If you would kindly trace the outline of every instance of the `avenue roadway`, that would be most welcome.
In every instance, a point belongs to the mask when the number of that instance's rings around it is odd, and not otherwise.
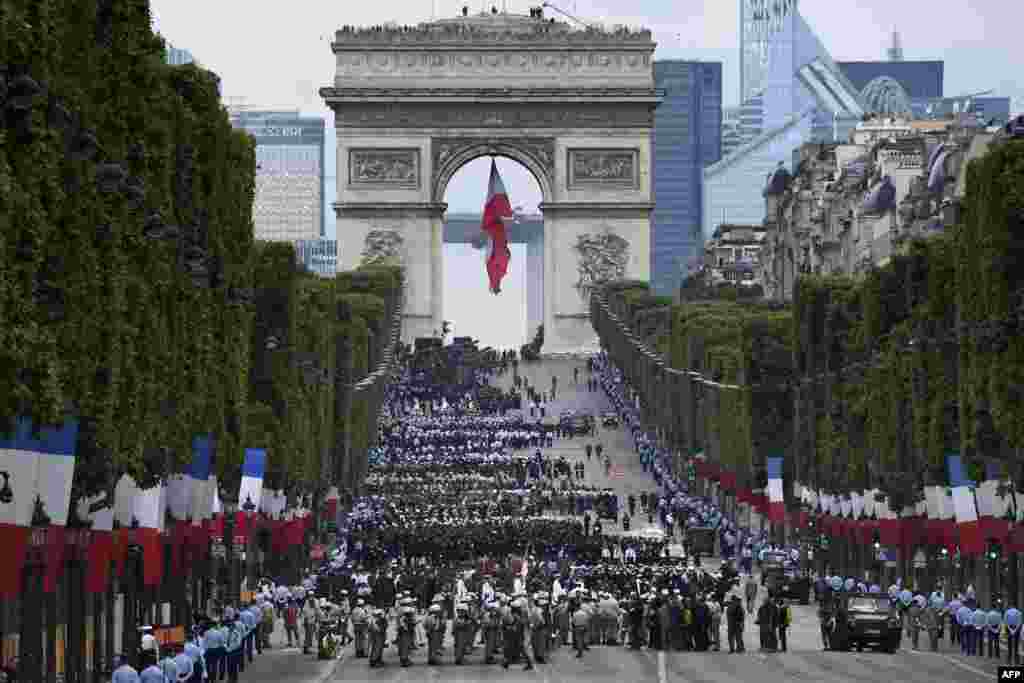
[[[492,681],[558,683],[632,683],[642,681],[654,683],[784,683],[825,681],[839,683],[935,683],[941,681],[990,681],[995,679],[995,661],[981,658],[964,658],[945,647],[941,653],[912,652],[905,638],[901,651],[891,655],[873,651],[843,653],[822,651],[815,606],[794,606],[788,653],[758,653],[757,630],[750,615],[745,633],[746,654],[634,651],[619,647],[592,647],[581,660],[566,646],[554,652],[546,664],[536,666],[533,671],[522,671],[522,664],[509,668],[482,665],[482,648],[475,649],[462,667],[451,664],[451,636],[446,637],[446,666],[427,666],[425,647],[415,651],[411,668],[399,667],[395,647],[385,650],[385,667],[370,669],[365,659],[346,658],[333,672],[333,680],[399,683],[464,683]],[[652,477],[643,472],[626,430],[600,430],[595,438],[561,439],[548,453],[586,461],[583,449],[586,443],[601,442],[612,457],[613,470],[622,474],[608,479],[596,458],[586,463],[587,484],[613,488],[621,496],[656,490]],[[546,360],[540,363],[520,364],[521,371],[538,389],[549,390],[551,374],[558,374],[558,401],[548,406],[549,415],[570,408],[598,414],[611,408],[602,393],[585,391],[585,363],[567,360]],[[572,384],[572,366],[581,366],[579,387]],[[511,376],[505,376],[497,384],[507,386]],[[648,520],[635,519],[641,529]]]

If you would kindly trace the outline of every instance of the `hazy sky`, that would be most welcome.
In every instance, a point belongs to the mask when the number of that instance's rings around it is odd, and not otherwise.
[[[242,97],[249,105],[298,109],[327,118],[329,131],[333,129],[333,117],[316,92],[333,81],[334,63],[329,44],[335,30],[343,25],[369,25],[391,21],[408,24],[459,14],[463,0],[377,0],[373,2],[297,0],[287,3],[258,3],[228,0],[151,0],[155,27],[173,46],[188,49],[203,65],[221,75],[224,98]],[[1017,0],[978,0],[946,3],[933,0],[861,0],[842,2],[831,0],[804,0],[799,7],[836,61],[883,59],[894,29],[900,31],[906,60],[937,59],[945,60],[945,92],[949,95],[995,88],[996,94],[1019,98],[1014,111],[1024,110],[1024,79],[1019,78],[1024,64],[1018,42],[1024,19],[1024,5]],[[724,62],[724,104],[735,105],[738,99],[738,0],[563,0],[554,4],[588,21],[651,27],[658,45],[656,57]],[[482,259],[477,252],[452,246],[446,249],[447,318],[476,319],[480,302],[468,287],[455,287],[448,273],[482,271]],[[450,184],[446,198],[453,210],[479,211],[486,191],[488,161],[481,160],[464,168]],[[491,300],[492,334],[516,344],[521,342],[524,313],[507,316],[505,306],[522,305],[521,277],[497,298],[487,294],[484,280],[479,287]],[[539,199],[536,183],[526,170],[509,161],[501,168],[514,206],[534,207]],[[473,12],[494,5],[525,14],[541,0],[469,0]],[[326,172],[334,183],[335,155],[328,150]],[[329,215],[328,234],[333,237],[334,221]],[[513,250],[513,264],[521,260]],[[333,186],[326,197],[333,201]]]

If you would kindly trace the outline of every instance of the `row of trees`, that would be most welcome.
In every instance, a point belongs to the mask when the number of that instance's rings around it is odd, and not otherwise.
[[[240,537],[232,516],[198,534],[188,522],[168,520],[156,553],[135,529],[90,530],[88,519],[79,519],[77,501],[112,492],[123,474],[145,489],[189,466],[195,436],[211,435],[215,444],[214,469],[225,502],[237,496],[245,447],[266,448],[265,487],[287,490],[291,502],[316,507],[330,486],[353,492],[365,473],[367,452],[377,434],[376,419],[394,365],[403,296],[402,270],[381,264],[321,279],[301,270],[291,245],[254,243],[255,148],[252,138],[232,128],[219,96],[217,76],[196,66],[168,66],[163,39],[153,33],[147,0],[4,0],[0,5],[0,390],[0,434],[10,433],[17,420],[30,419],[36,427],[79,419],[69,530],[38,519],[23,548],[10,549],[0,600],[0,635],[20,659],[19,680],[100,680],[117,651],[133,654],[140,624],[188,626],[192,608],[203,609],[217,593],[230,602],[237,601],[243,550],[250,570],[291,575],[308,553],[305,520],[263,520]]]
[[[784,308],[759,302],[689,299],[674,305],[650,294],[644,282],[624,282],[609,284],[594,298],[592,316],[601,338],[636,382],[645,411],[661,414],[653,423],[684,453],[699,450],[753,488],[763,480],[765,457],[786,454],[786,477],[834,494],[879,489],[897,513],[922,500],[925,486],[946,486],[945,455],[962,454],[973,480],[1012,479],[1018,491],[1024,488],[1020,451],[1024,441],[1024,273],[1019,268],[1024,251],[1024,142],[1002,140],[969,166],[961,225],[947,234],[915,243],[864,278],[801,276],[793,306]],[[680,405],[666,412],[659,383],[672,383],[670,369],[682,370]]]
[[[208,433],[216,439],[215,471],[229,499],[237,492],[244,447],[268,448],[268,485],[309,493],[333,483],[352,486],[362,466],[352,464],[368,448],[392,350],[403,282],[398,268],[377,265],[323,280],[299,271],[291,246],[254,243],[252,226],[255,168],[254,140],[232,127],[220,101],[217,76],[193,65],[167,66],[164,41],[152,31],[148,3],[101,0],[12,0],[0,6],[0,212],[0,410],[0,431],[10,431],[15,418],[30,418],[35,425],[53,424],[70,415],[80,419],[73,499],[109,492],[124,473],[144,488],[188,465],[194,436]]]

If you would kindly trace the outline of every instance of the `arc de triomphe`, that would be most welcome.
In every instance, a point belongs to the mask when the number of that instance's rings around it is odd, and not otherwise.
[[[590,346],[595,338],[588,320],[589,283],[609,278],[649,279],[653,112],[660,101],[653,79],[652,57],[655,46],[648,31],[574,29],[567,24],[537,17],[492,13],[403,27],[343,28],[331,46],[336,58],[335,83],[319,92],[336,114],[339,269],[354,268],[367,257],[391,256],[402,261],[408,278],[403,339],[429,335],[441,328],[444,202],[446,185],[462,165],[482,155],[504,156],[520,162],[534,174],[543,195],[545,352],[571,351]],[[487,287],[482,263],[478,273],[466,273],[466,287]]]

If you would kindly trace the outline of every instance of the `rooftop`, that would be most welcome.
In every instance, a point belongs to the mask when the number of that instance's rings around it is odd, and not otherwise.
[[[597,26],[580,28],[559,20],[492,10],[412,25],[387,24],[374,26],[344,26],[336,32],[332,47],[335,51],[356,46],[457,44],[463,47],[474,44],[515,43],[554,43],[587,44],[597,43],[612,44],[633,43],[646,47],[653,46],[651,30],[616,26],[609,29]]]

